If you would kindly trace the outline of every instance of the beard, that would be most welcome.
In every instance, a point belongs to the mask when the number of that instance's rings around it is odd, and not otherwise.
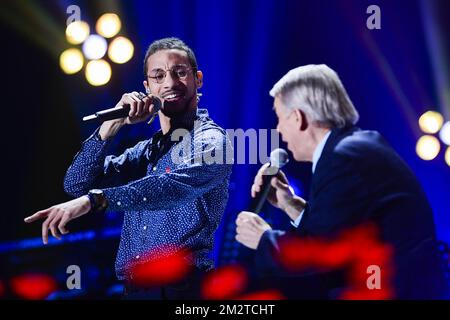
[[[184,97],[176,101],[171,101],[165,100],[161,109],[161,112],[166,116],[170,118],[174,118],[182,116],[191,111],[193,104],[193,99],[197,99],[195,92],[189,97],[184,96]]]

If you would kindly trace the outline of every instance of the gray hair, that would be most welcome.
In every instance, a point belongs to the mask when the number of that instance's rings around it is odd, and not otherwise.
[[[299,67],[291,70],[274,85],[270,92],[271,97],[279,97],[286,108],[293,109],[300,109],[305,113],[309,120],[321,125],[328,127],[344,127],[358,122],[359,115],[348,95],[337,73],[326,65],[322,64],[320,65],[308,65]]]

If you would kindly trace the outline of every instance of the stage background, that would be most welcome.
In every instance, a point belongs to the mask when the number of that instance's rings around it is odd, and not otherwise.
[[[66,277],[65,268],[72,264],[79,264],[89,285],[81,294],[97,297],[112,295],[121,288],[115,283],[113,267],[121,222],[121,213],[111,213],[104,216],[86,216],[71,224],[72,235],[62,242],[53,242],[45,249],[40,244],[40,224],[24,225],[23,218],[39,210],[70,199],[63,191],[62,183],[65,172],[82,141],[92,133],[96,126],[83,124],[80,118],[97,110],[114,106],[124,92],[143,91],[142,63],[146,48],[152,41],[163,37],[174,36],[183,39],[195,52],[204,77],[200,106],[208,109],[212,118],[225,129],[270,129],[276,127],[276,118],[272,108],[273,100],[268,93],[274,83],[289,70],[300,65],[325,63],[337,71],[360,114],[359,127],[379,131],[410,166],[420,181],[433,208],[439,240],[450,243],[450,197],[449,168],[444,159],[445,146],[433,161],[423,161],[416,155],[415,146],[418,138],[422,135],[417,120],[424,111],[433,110],[440,112],[450,121],[449,60],[450,3],[443,1],[333,1],[329,0],[307,1],[241,1],[237,0],[217,1],[2,1],[0,14],[2,101],[2,212],[0,216],[0,252],[2,260],[1,281],[24,272],[41,272],[55,275],[60,281]],[[95,20],[104,12],[112,11],[119,14],[123,24],[121,34],[130,38],[135,46],[135,53],[131,61],[123,65],[114,65],[111,81],[106,86],[94,87],[88,84],[82,71],[75,75],[65,75],[58,66],[58,55],[69,46],[64,39],[67,6],[75,4],[81,8],[81,17],[93,27]],[[237,213],[248,207],[251,183],[260,164],[234,165],[230,188],[230,199],[216,238],[214,258],[218,266],[251,257],[251,253],[234,241],[234,221]],[[158,127],[156,123],[151,125],[140,124],[123,129],[116,139],[112,150],[118,153],[140,140],[149,138]],[[306,197],[311,175],[311,165],[292,162],[284,169],[299,194]],[[366,25],[366,8],[372,4],[380,5],[383,24],[381,30],[367,30]],[[267,206],[262,214],[277,227],[282,228],[288,221],[283,214]]]

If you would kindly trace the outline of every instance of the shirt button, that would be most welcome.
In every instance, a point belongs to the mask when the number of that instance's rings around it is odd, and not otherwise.
[[[144,226],[143,229],[146,230],[147,228],[147,226]]]
[[[121,206],[121,202],[119,201],[117,201],[117,205],[120,206]]]
[[[140,255],[138,255],[134,258],[139,259],[140,257]]]
[[[158,170],[157,169],[157,167],[155,166],[151,169],[154,171]]]
[[[146,196],[145,198],[144,196],[143,201],[146,202],[147,200]]]

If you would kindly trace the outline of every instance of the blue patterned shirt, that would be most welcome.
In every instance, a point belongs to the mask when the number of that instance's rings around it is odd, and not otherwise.
[[[230,151],[231,145],[225,131],[211,120],[206,109],[199,109],[185,117],[178,127],[184,127],[186,134],[176,142],[171,142],[172,138],[167,138],[172,131],[164,136],[160,130],[151,139],[139,142],[119,156],[107,155],[111,139],[102,141],[98,134],[98,129],[83,144],[68,170],[64,182],[65,191],[72,196],[77,197],[87,194],[89,190],[95,188],[102,189],[109,203],[108,210],[125,212],[119,248],[115,264],[117,277],[121,280],[130,278],[127,268],[130,263],[142,261],[151,252],[163,246],[186,248],[193,253],[191,263],[202,270],[210,270],[213,266],[213,262],[209,255],[212,250],[215,232],[223,214],[228,198],[228,187],[231,170]]]

